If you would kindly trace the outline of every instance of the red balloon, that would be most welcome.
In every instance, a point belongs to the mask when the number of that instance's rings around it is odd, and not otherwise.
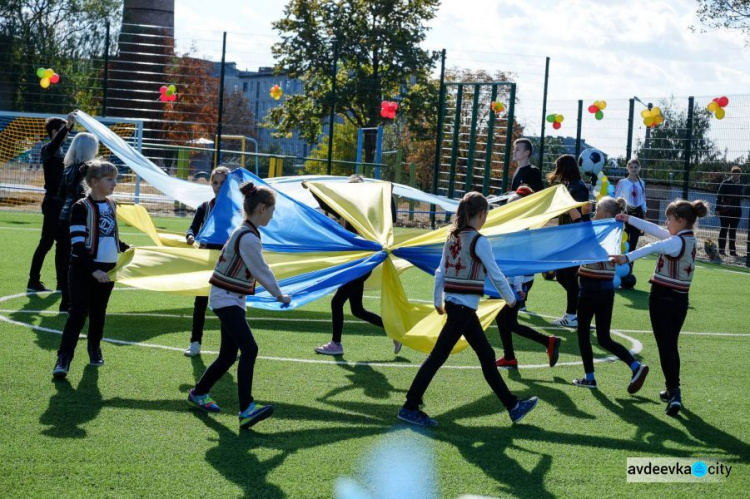
[[[50,81],[52,84],[56,84],[59,82],[60,78],[60,76],[59,75],[55,73],[51,78],[50,76]]]
[[[167,100],[170,101],[176,101],[177,97],[177,95],[175,94],[170,95],[172,96],[167,96]]]
[[[561,123],[557,122],[553,122],[552,126],[553,126],[554,129],[560,129],[561,127]]]
[[[159,100],[163,102],[167,102],[168,98],[168,96],[166,96],[166,93],[161,93],[159,99]]]
[[[391,111],[395,113],[397,111],[398,107],[398,103],[396,102],[390,102],[390,107]]]
[[[725,96],[719,97],[716,101],[721,108],[722,106],[722,108],[728,105],[729,101],[729,99]]]
[[[163,94],[165,94],[168,89],[168,87],[166,86],[161,86],[160,88],[160,92]]]
[[[380,114],[382,118],[388,118],[389,116],[389,114],[387,110],[383,108],[381,108],[381,110]]]
[[[597,106],[595,105],[591,105],[588,107],[588,111],[593,114],[597,112],[599,110]]]

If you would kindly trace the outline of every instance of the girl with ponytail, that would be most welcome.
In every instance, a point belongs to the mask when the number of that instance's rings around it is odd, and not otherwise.
[[[221,343],[218,357],[207,369],[195,387],[189,391],[188,402],[198,408],[208,412],[220,412],[220,407],[210,398],[209,391],[236,361],[238,352],[240,356],[237,372],[240,429],[249,427],[269,417],[273,412],[273,406],[256,404],[252,395],[252,385],[255,361],[258,354],[258,347],[245,317],[246,309],[246,296],[254,294],[257,281],[281,303],[289,304],[292,298],[282,292],[273,273],[263,258],[262,252],[261,235],[258,228],[265,226],[271,221],[275,208],[275,195],[269,188],[256,186],[251,181],[239,185],[244,198],[243,205],[245,221],[234,230],[225,244],[210,280],[209,304],[221,321]]]
[[[620,264],[627,263],[653,253],[659,254],[651,281],[652,285],[649,300],[649,310],[652,327],[658,348],[662,370],[665,378],[666,390],[660,393],[661,400],[667,403],[666,414],[676,416],[682,408],[682,401],[679,375],[680,365],[678,346],[678,338],[688,310],[688,294],[694,273],[697,242],[693,229],[696,220],[708,214],[708,202],[700,200],[689,202],[678,198],[667,206],[666,213],[666,229],[636,217],[625,214],[617,215],[616,219],[655,237],[659,240],[623,255],[610,255],[611,261]]]
[[[444,363],[460,337],[464,336],[479,358],[485,379],[508,411],[512,422],[518,422],[535,407],[539,399],[535,397],[519,400],[511,393],[499,374],[495,364],[495,354],[489,343],[476,313],[480,297],[484,294],[485,276],[489,278],[510,307],[517,305],[515,295],[496,262],[489,241],[478,232],[486,221],[489,206],[486,199],[480,193],[470,192],[465,195],[460,202],[448,237],[444,247],[441,261],[435,273],[434,306],[440,315],[447,313],[447,322],[441,331],[434,348],[419,370],[406,396],[406,402],[398,414],[398,418],[412,424],[423,426],[436,426],[437,422],[419,409],[424,393],[437,371]]]

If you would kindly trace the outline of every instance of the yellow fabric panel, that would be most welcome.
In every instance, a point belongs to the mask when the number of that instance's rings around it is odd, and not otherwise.
[[[322,200],[351,224],[363,238],[378,242],[385,247],[393,245],[393,227],[391,215],[391,183],[341,183],[319,182],[304,182],[303,184]]]
[[[168,231],[161,231],[156,228],[151,217],[142,205],[129,203],[118,203],[118,207],[117,212],[118,220],[127,223],[148,235],[157,246],[165,246],[181,248],[190,248],[185,239],[186,235]]]

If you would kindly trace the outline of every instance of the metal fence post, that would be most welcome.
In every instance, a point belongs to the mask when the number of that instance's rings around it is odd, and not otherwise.
[[[543,171],[544,159],[545,135],[546,127],[547,99],[548,95],[549,68],[550,62],[550,57],[546,57],[545,71],[544,90],[542,108],[541,131],[539,149],[539,166],[540,171]]]
[[[102,89],[103,93],[102,100],[102,116],[107,116],[107,104],[109,68],[109,56],[110,34],[110,24],[108,20],[105,25],[105,38],[104,57],[103,80],[103,85]]]
[[[509,174],[511,150],[513,133],[516,88],[516,84],[512,82],[510,90],[509,107],[508,105],[509,111],[507,117],[507,127],[505,143],[505,149],[503,161],[503,168],[502,191],[504,194],[508,189],[508,178]]]
[[[690,96],[688,100],[688,109],[687,120],[686,139],[684,149],[685,158],[684,165],[683,199],[688,199],[689,184],[692,155],[692,137],[694,117],[694,97]]]
[[[492,157],[494,141],[494,130],[496,118],[496,114],[494,110],[490,109],[489,113],[487,129],[487,136],[485,150],[485,160],[483,184],[482,192],[485,196],[489,195],[490,184],[492,168]],[[492,84],[491,97],[491,102],[496,101],[498,86],[497,84]]]
[[[441,55],[441,67],[439,87],[438,115],[437,120],[437,128],[435,154],[433,169],[432,189],[432,193],[437,195],[438,179],[440,167],[442,149],[443,131],[443,127],[445,100],[445,72],[446,50],[442,48]],[[436,205],[430,205],[430,221],[433,228],[435,227],[435,215]]]
[[[338,54],[338,40],[333,40],[333,65],[331,101],[330,105],[329,122],[328,152],[327,163],[327,174],[331,176],[332,168],[332,158],[333,148],[335,111],[336,97],[337,70]]]
[[[577,126],[577,130],[575,146],[575,154],[576,160],[579,156],[581,151],[581,140],[582,124],[582,120],[583,100],[579,100],[578,103]]]
[[[215,147],[214,168],[216,168],[220,162],[222,137],[223,108],[224,94],[225,64],[227,32],[223,32],[223,41],[220,74],[219,98],[218,113],[218,120],[217,135]]]
[[[633,135],[634,113],[634,105],[635,101],[632,97],[629,101],[629,107],[628,130],[626,152],[626,165],[632,157],[632,143]]]

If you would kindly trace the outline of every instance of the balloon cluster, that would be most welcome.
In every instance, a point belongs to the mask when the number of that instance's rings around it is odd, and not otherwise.
[[[603,111],[606,107],[606,101],[602,100],[598,100],[588,107],[588,111],[592,114],[594,114],[596,120],[601,120],[604,116]]]
[[[177,96],[176,91],[176,86],[173,84],[167,86],[165,85],[160,87],[160,95],[159,99],[163,102],[171,102],[176,101]]]
[[[725,112],[724,108],[728,105],[729,99],[725,96],[714,98],[707,106],[707,110],[711,113],[713,113],[717,120],[722,120],[725,116]]]
[[[276,84],[271,88],[270,93],[270,95],[274,100],[278,101],[283,95],[283,91],[281,87],[277,84]]]
[[[654,107],[650,109],[646,109],[641,112],[641,117],[642,115],[644,125],[649,128],[654,128],[659,125],[663,123],[664,118],[659,107]]]
[[[505,107],[503,103],[499,101],[495,101],[491,102],[491,109],[497,114],[498,114],[502,113],[505,109]]]
[[[394,119],[396,115],[396,112],[398,108],[398,103],[393,101],[381,101],[381,109],[380,113],[381,117],[388,119]]]
[[[40,85],[43,89],[47,89],[51,84],[56,84],[60,81],[60,77],[52,68],[37,68],[36,74],[40,79]]]
[[[550,114],[546,116],[546,121],[552,123],[552,127],[555,129],[560,129],[561,125],[564,120],[564,116],[560,114]]]
[[[597,201],[602,197],[608,195],[613,195],[615,190],[613,185],[609,181],[607,176],[600,171],[597,175],[597,181],[594,187],[595,197]]]

